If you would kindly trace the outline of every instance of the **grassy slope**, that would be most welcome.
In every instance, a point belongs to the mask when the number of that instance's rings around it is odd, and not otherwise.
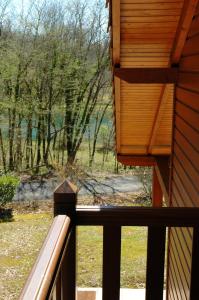
[[[52,220],[50,213],[40,213],[32,214],[23,214],[15,215],[14,222],[0,224],[0,238],[1,242],[0,251],[0,299],[12,300],[17,299],[21,289],[38,253]],[[90,287],[101,286],[102,247],[102,227],[78,227],[78,286],[84,287],[85,286]],[[123,229],[122,254],[122,269],[121,274],[123,287],[143,287],[145,274],[146,235],[146,230],[143,228],[137,228],[127,227]]]
[[[0,223],[0,238],[1,242],[0,251],[0,299],[4,299],[9,300],[17,299],[21,289],[38,253],[38,252],[41,247],[44,238],[46,234],[51,223],[51,218],[50,214],[41,213],[43,214],[31,214],[15,215],[14,222]]]

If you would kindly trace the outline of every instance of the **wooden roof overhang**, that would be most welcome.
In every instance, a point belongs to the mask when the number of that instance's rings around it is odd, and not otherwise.
[[[113,87],[115,114],[116,144],[116,150],[119,161],[125,164],[138,165],[154,165],[156,161],[153,156],[170,155],[171,151],[173,102],[174,94],[174,85],[177,79],[178,73],[177,67],[198,0],[106,0],[110,8],[110,15],[109,26],[111,30],[111,51],[113,71]]]

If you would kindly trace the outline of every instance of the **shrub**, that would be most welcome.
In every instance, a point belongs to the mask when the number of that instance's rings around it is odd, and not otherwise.
[[[11,202],[14,196],[16,189],[20,182],[18,178],[10,175],[2,175],[4,176],[0,176],[0,205],[1,207],[5,205],[6,203]]]

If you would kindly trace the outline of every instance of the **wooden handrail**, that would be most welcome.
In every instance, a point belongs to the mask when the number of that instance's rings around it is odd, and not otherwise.
[[[48,298],[52,292],[53,286],[55,285],[56,279],[58,275],[61,262],[65,249],[70,230],[69,229],[70,222],[70,218],[64,215],[60,215],[55,217],[45,241],[36,262],[23,289],[19,299],[22,300],[43,300]]]
[[[193,227],[199,225],[199,208],[189,208],[185,207],[181,208],[167,207],[160,208],[148,207],[108,207],[92,206],[88,207],[84,206],[80,206],[76,208],[76,225],[89,225],[104,226],[108,225],[121,226],[154,226],[177,227]]]

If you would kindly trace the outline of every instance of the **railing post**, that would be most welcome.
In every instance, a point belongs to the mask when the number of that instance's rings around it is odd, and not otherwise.
[[[72,225],[69,241],[66,252],[63,258],[61,269],[61,275],[60,277],[61,283],[62,284],[58,283],[57,287],[61,286],[61,299],[58,300],[63,300],[67,299],[74,300],[76,299],[76,229],[75,214],[75,210],[77,199],[77,188],[73,184],[66,180],[55,190],[54,195],[54,214],[55,216],[59,214],[64,214],[70,217],[71,221],[71,227]]]
[[[193,229],[193,235],[192,254],[192,258],[191,275],[190,294],[190,300],[194,300],[198,299],[199,291],[198,277],[199,263],[199,226],[195,226]]]
[[[109,299],[119,300],[120,298],[120,274],[121,252],[121,226],[104,226],[103,233],[103,282],[102,299],[105,300],[111,300]]]
[[[154,300],[156,299],[161,300],[163,299],[164,277],[164,270],[165,250],[166,228],[165,226],[149,226],[148,229],[147,255],[147,259],[146,280],[146,294],[145,299],[148,300]]]

